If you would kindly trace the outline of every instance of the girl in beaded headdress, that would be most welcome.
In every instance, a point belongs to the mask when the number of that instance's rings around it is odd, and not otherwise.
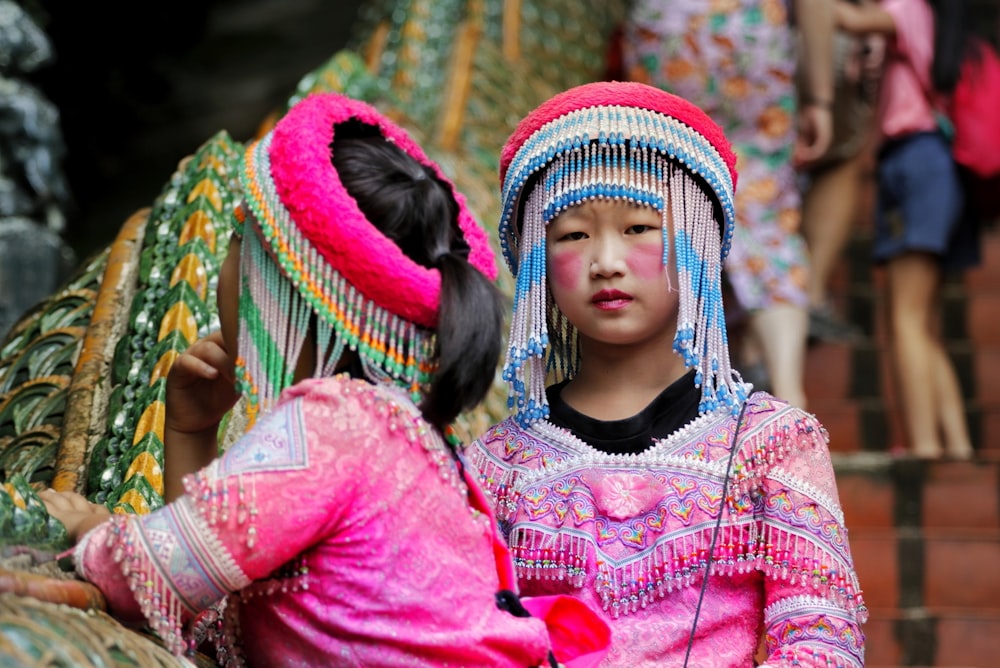
[[[471,443],[468,455],[493,503],[513,555],[522,593],[568,593],[602,611],[612,630],[612,646],[603,666],[752,666],[763,634],[766,666],[862,666],[864,607],[848,544],[824,427],[811,415],[764,392],[754,392],[730,366],[721,293],[721,267],[732,238],[735,156],[718,126],[697,107],[663,90],[637,83],[600,82],[569,89],[539,106],[518,125],[501,154],[502,211],[500,237],[504,256],[516,279],[513,315],[504,371],[514,414]]]
[[[295,105],[262,140],[247,147],[240,174],[245,199],[218,286],[221,331],[193,345],[172,367],[167,405],[168,505],[144,516],[115,515],[75,494],[42,493],[48,508],[79,541],[73,555],[79,574],[99,586],[119,619],[147,623],[177,655],[212,639],[225,665],[528,666],[582,660],[608,642],[604,622],[573,598],[518,599],[509,556],[492,520],[492,511],[448,439],[448,426],[460,412],[478,404],[491,384],[500,350],[502,315],[491,248],[457,191],[405,132],[366,104],[333,93],[314,95]],[[248,400],[251,428],[217,459],[215,435],[222,417],[235,403],[234,379]],[[572,646],[548,634],[550,622],[579,629]]]

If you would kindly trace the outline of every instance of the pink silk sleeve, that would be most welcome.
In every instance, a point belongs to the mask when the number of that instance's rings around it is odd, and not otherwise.
[[[114,613],[137,622],[140,613],[173,652],[182,653],[186,644],[181,630],[188,621],[229,594],[275,571],[325,532],[335,513],[328,513],[331,488],[343,489],[328,478],[309,474],[309,459],[300,401],[294,400],[281,403],[221,457],[185,481],[188,493],[170,504],[142,517],[120,515],[89,533],[75,551],[77,571],[104,592]],[[300,503],[288,503],[291,492]]]

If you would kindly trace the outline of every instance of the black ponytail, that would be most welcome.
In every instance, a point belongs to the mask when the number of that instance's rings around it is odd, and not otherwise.
[[[931,72],[932,83],[936,91],[947,94],[953,91],[960,76],[962,64],[966,58],[977,58],[977,53],[969,16],[968,3],[964,0],[928,0],[934,14],[935,26],[934,53]]]
[[[440,427],[449,424],[463,411],[474,407],[482,401],[491,386],[501,351],[504,308],[501,293],[488,279],[459,255],[449,253],[438,266],[442,279],[440,316],[437,332],[439,365],[430,390],[421,408],[426,420]]]
[[[345,187],[371,222],[396,243],[409,258],[424,266],[439,269],[441,276],[441,300],[437,330],[437,368],[421,407],[424,418],[442,431],[461,413],[476,406],[484,399],[493,381],[502,346],[503,298],[497,287],[468,262],[469,249],[458,227],[458,208],[449,186],[439,180],[432,170],[423,166],[392,143],[387,142],[371,127],[355,123],[337,125],[333,148],[333,162]]]

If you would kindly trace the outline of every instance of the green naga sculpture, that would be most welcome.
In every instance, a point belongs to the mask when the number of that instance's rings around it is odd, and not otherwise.
[[[84,263],[61,289],[16,323],[0,346],[0,665],[65,666],[151,666],[192,665],[167,653],[153,636],[124,628],[106,614],[100,592],[60,567],[55,555],[68,546],[62,525],[48,516],[35,491],[43,487],[77,491],[119,513],[146,513],[162,505],[164,382],[171,364],[193,341],[218,327],[214,284],[229,237],[229,217],[240,196],[235,173],[244,144],[221,131],[184,158],[151,203],[124,221],[114,242]],[[361,8],[353,44],[304,77],[288,98],[288,106],[312,91],[338,91],[372,103],[406,127],[463,191],[481,223],[494,230],[499,209],[497,170],[499,151],[518,118],[561,89],[604,78],[609,44],[627,6],[626,0],[373,0]],[[506,413],[506,392],[498,385],[481,410],[461,418],[458,431],[473,435]],[[229,443],[241,430],[239,403],[224,428],[222,443]],[[509,277],[501,276],[501,287],[510,295]],[[262,133],[283,113],[261,123]],[[215,665],[199,654],[191,661]]]

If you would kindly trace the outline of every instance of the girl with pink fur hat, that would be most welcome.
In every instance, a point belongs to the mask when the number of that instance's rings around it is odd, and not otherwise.
[[[485,497],[468,474],[448,425],[462,412],[479,404],[491,383],[502,346],[502,310],[492,250],[458,192],[408,135],[369,105],[333,93],[312,95],[294,106],[263,139],[247,147],[240,176],[244,199],[217,286],[221,331],[195,343],[175,362],[168,378],[165,481],[167,505],[146,515],[116,515],[76,494],[44,491],[41,498],[78,542],[72,555],[78,574],[99,586],[118,619],[150,627],[172,651],[181,656],[211,641],[223,665],[384,666],[587,666],[600,659],[608,638],[607,624],[570,596],[519,599],[511,561]],[[250,429],[219,457],[216,431],[241,392],[247,400]]]

